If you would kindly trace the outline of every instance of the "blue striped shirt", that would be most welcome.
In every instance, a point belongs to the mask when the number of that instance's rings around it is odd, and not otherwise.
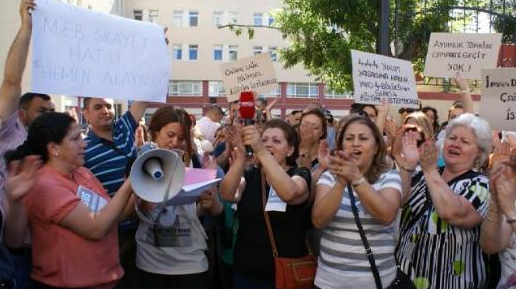
[[[114,122],[112,131],[113,141],[118,150],[116,151],[111,147],[102,142],[100,138],[94,134],[92,130],[89,131],[85,139],[87,146],[85,154],[85,165],[99,180],[110,196],[116,193],[125,180],[125,169],[129,159],[136,157],[135,136],[135,131],[138,125],[128,110],[121,118]]]

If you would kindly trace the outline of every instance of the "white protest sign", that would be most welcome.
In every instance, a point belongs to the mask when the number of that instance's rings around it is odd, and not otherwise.
[[[512,131],[516,130],[516,68],[502,68],[498,69],[483,69],[482,72],[481,95],[480,112],[480,116],[488,121],[491,125],[493,129],[502,130],[507,130]]]
[[[353,68],[352,66],[354,89],[354,98],[356,103],[371,104],[381,104],[382,99],[386,98],[389,104],[400,105],[406,107],[418,107],[419,102],[418,100],[414,73],[411,62],[407,61],[380,55],[353,50],[351,50],[352,60]]]
[[[469,34],[451,33],[432,33],[429,40],[427,56],[426,57],[424,74],[427,76],[438,77],[455,78],[458,72],[463,79],[480,79],[481,75],[481,69],[496,68],[497,64],[502,34],[498,33],[489,34],[473,33]]]
[[[166,102],[170,68],[170,62],[162,28],[155,24],[137,21],[86,9],[53,0],[39,0],[33,15],[33,39],[32,92],[97,97],[106,97],[122,99],[162,102]]]
[[[225,88],[228,101],[231,102],[239,99],[239,96],[242,91],[253,91],[259,93],[268,93],[275,89],[277,82],[273,63],[268,53],[263,53],[255,56],[246,58],[233,62],[227,63],[220,65],[223,83]]]

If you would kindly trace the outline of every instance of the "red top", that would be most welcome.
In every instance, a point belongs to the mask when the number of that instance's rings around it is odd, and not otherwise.
[[[83,167],[76,169],[71,176],[64,175],[48,165],[44,165],[39,172],[39,177],[31,190],[24,199],[24,204],[28,217],[30,233],[32,238],[33,266],[31,277],[38,282],[57,287],[93,287],[106,288],[113,287],[124,274],[119,262],[116,225],[102,240],[96,241],[88,240],[57,224],[81,203],[77,193],[80,185],[98,194],[106,200],[110,199],[101,184],[89,170]]]

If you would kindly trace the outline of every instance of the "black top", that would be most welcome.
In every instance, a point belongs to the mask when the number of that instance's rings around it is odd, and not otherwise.
[[[245,277],[254,279],[274,282],[274,264],[270,242],[266,227],[263,210],[261,186],[261,174],[260,169],[255,167],[245,173],[246,186],[238,206],[237,212],[239,220],[239,225],[234,252],[234,268],[237,273]],[[280,257],[302,257],[308,254],[305,241],[307,229],[310,223],[310,208],[307,201],[299,205],[287,205],[286,212],[280,212],[272,211],[268,212],[278,252]],[[287,171],[288,176],[298,175],[305,179],[309,189],[311,185],[311,176],[308,168],[292,168]],[[266,188],[266,197],[268,199],[269,187],[267,183]]]

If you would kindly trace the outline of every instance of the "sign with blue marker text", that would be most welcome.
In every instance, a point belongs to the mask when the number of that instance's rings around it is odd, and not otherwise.
[[[496,68],[501,44],[502,33],[496,33],[432,33],[429,41],[424,73],[426,76],[452,78],[455,78],[459,72],[461,78],[468,79],[481,79],[481,69],[489,69]]]
[[[382,99],[387,99],[389,104],[394,105],[417,108],[419,104],[415,81],[414,71],[411,62],[394,58],[355,50],[351,50],[354,91],[354,98],[356,103],[371,104],[376,105],[381,104]]]
[[[39,93],[102,97],[159,102],[165,102],[169,83],[170,63],[163,28],[155,24],[128,19],[63,3],[55,0],[39,0],[33,14],[33,27],[32,40],[33,44],[32,83],[31,91]]]
[[[479,115],[490,123],[493,129],[500,130],[507,130],[512,131],[516,130],[516,68],[501,68],[497,69],[482,69],[481,98]]]

